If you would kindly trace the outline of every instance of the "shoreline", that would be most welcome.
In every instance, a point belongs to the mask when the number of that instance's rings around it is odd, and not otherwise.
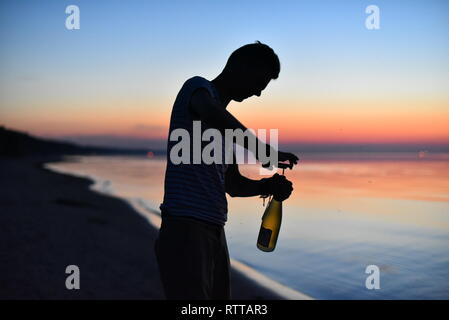
[[[258,271],[235,259],[231,258],[231,267],[235,273],[239,273],[243,277],[266,290],[277,299],[290,300],[313,300],[313,298],[303,293],[282,284],[264,275]],[[89,189],[100,194],[104,194],[115,197],[127,202],[135,211],[143,217],[157,230],[160,228],[161,219],[159,210],[154,209],[147,205],[144,199],[138,198],[129,199],[113,194],[112,190],[113,190],[112,182],[100,178],[87,175],[79,175],[71,172],[59,171],[55,168],[49,168],[50,163],[46,163],[42,165],[47,169],[62,174],[89,179],[94,182],[89,187]]]
[[[7,188],[0,198],[3,213],[0,217],[0,222],[4,227],[0,236],[0,249],[4,254],[0,268],[0,299],[151,299],[160,300],[165,299],[160,281],[154,254],[152,248],[158,230],[137,210],[125,199],[91,190],[94,180],[65,173],[59,173],[45,167],[46,163],[64,161],[64,156],[55,155],[15,158],[2,156],[0,177]],[[281,295],[249,277],[233,263],[231,277],[233,299],[265,300],[286,299]],[[65,268],[72,263],[80,267],[81,290],[67,290]]]

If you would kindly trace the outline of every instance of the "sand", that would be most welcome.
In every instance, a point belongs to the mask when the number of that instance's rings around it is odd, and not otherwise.
[[[42,167],[43,163],[57,161],[63,158],[56,156],[35,156],[19,158],[0,157],[0,290],[0,299],[165,299],[160,281],[153,248],[157,230],[125,201],[115,197],[100,194],[89,189],[93,180],[52,172]],[[280,299],[281,296],[250,279],[233,267],[231,278],[233,299]],[[80,290],[68,290],[65,285],[67,274],[65,273],[67,265],[77,265],[80,270]]]

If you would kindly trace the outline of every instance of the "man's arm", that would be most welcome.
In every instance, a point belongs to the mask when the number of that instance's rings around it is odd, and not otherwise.
[[[237,164],[232,164],[227,168],[225,179],[225,184],[226,192],[232,197],[248,197],[262,195],[267,196],[272,195],[275,200],[283,201],[289,198],[293,190],[292,182],[286,179],[286,177],[282,175],[276,174],[269,178],[264,178],[260,180],[252,180],[245,177],[240,174]]]
[[[226,129],[240,129],[244,132],[248,129],[242,124],[229,112],[223,107],[216,102],[205,88],[198,88],[193,94],[191,98],[190,105],[191,112],[197,115],[200,119],[202,121],[212,128],[216,128],[224,135]],[[298,158],[296,155],[289,153],[278,151],[278,162],[289,161],[290,163],[289,167],[292,169],[293,165],[297,164]],[[272,149],[266,154],[271,154],[271,152],[277,152],[269,144],[261,143],[260,145],[266,146],[267,150]],[[259,147],[259,140],[250,132],[248,133],[256,138],[256,147]],[[247,139],[243,139],[245,144],[242,146],[248,150]],[[257,159],[259,154],[256,150],[251,150]]]
[[[261,180],[252,180],[245,177],[240,174],[238,167],[238,165],[234,163],[235,164],[230,164],[226,172],[225,180],[225,184],[226,192],[232,197],[248,197],[262,195],[263,193],[263,184]]]
[[[198,88],[193,94],[191,98],[190,105],[191,111],[198,115],[200,119],[211,127],[219,130],[224,135],[226,129],[240,129],[244,131],[248,129],[242,124],[228,111],[223,107],[215,100],[211,97],[207,89],[203,88]]]
[[[244,132],[248,129],[241,123],[228,111],[215,100],[211,96],[206,88],[199,88],[192,95],[190,103],[190,108],[193,113],[199,117],[201,121],[202,121],[212,128],[218,129],[224,137],[225,135],[225,129],[240,129]],[[249,135],[256,139],[256,149],[259,145],[259,141],[255,135],[250,131]],[[244,138],[242,147],[248,150],[248,140]],[[254,154],[257,159],[258,154],[257,150],[249,150]],[[265,146],[270,149],[270,146],[263,144]]]

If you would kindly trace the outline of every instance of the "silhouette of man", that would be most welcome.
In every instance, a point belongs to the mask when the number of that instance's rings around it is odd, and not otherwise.
[[[232,197],[246,197],[262,195],[271,195],[278,200],[282,201],[288,198],[293,190],[292,183],[283,176],[277,175],[259,180],[252,180],[240,175],[237,164],[214,163],[210,164],[192,164],[192,160],[188,163],[174,164],[170,158],[170,150],[176,142],[168,140],[167,149],[167,164],[164,189],[164,198],[161,206],[162,224],[155,244],[155,248],[161,279],[167,299],[230,299],[230,268],[229,255],[223,227],[227,219],[227,207],[226,192]],[[171,115],[169,133],[178,128],[186,129],[192,138],[193,121],[197,120],[201,121],[201,131],[211,128],[218,129],[223,135],[225,129],[246,129],[226,108],[231,100],[240,102],[254,95],[259,96],[272,79],[277,79],[280,71],[280,63],[278,57],[270,47],[257,41],[239,48],[231,54],[223,71],[212,82],[197,76],[189,79],[184,83],[175,100]],[[265,145],[270,152],[278,152],[278,161],[288,161],[291,169],[299,160],[294,154],[276,151],[270,145]]]

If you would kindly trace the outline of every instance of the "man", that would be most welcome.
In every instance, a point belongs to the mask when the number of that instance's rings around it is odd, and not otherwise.
[[[240,174],[236,163],[230,164],[220,163],[206,164],[202,162],[198,164],[186,163],[174,164],[170,158],[170,152],[175,143],[169,139],[167,151],[167,165],[165,179],[164,199],[161,205],[162,223],[155,247],[162,282],[167,299],[230,299],[230,271],[229,256],[223,227],[227,219],[227,207],[226,192],[232,197],[266,196],[271,194],[279,201],[287,199],[293,190],[292,183],[283,176],[276,174],[272,177],[259,180],[250,180]],[[264,44],[257,42],[239,48],[231,54],[223,71],[214,80],[209,81],[201,77],[194,77],[186,81],[177,96],[172,110],[169,133],[180,128],[187,130],[192,138],[193,121],[201,121],[203,131],[208,128],[216,128],[223,134],[225,129],[246,129],[226,108],[231,100],[240,102],[254,95],[259,96],[272,79],[277,79],[280,69],[279,59],[272,49]],[[299,159],[290,153],[278,152],[278,161],[289,161],[290,169]],[[266,145],[271,152],[276,152],[271,146]]]

